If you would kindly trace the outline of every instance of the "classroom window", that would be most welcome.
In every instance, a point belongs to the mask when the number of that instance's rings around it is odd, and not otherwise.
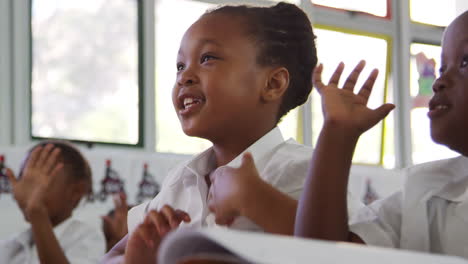
[[[32,38],[31,131],[33,138],[57,138],[82,141],[136,145],[141,144],[141,132],[139,128],[140,113],[140,101],[138,58],[138,0],[98,0],[65,1],[33,0],[31,14]]]
[[[387,7],[389,6],[390,0],[360,0],[356,1],[342,0],[312,0],[313,4],[321,6],[324,6],[339,9],[345,9],[343,10],[362,12],[381,17],[388,17],[388,12]]]
[[[192,23],[196,21],[207,9],[216,7],[216,4],[211,4],[202,2],[186,0],[160,0],[156,2],[155,10],[156,24],[156,60],[156,150],[160,152],[166,152],[186,154],[192,154],[199,153],[212,145],[208,140],[186,136],[182,130],[177,116],[174,110],[172,102],[172,90],[176,76],[176,58],[182,36]],[[299,110],[296,109],[291,111],[283,119],[279,126],[285,138],[294,138],[300,140],[301,133],[297,133],[303,128],[298,124]],[[232,1],[233,5],[238,2]]]
[[[457,154],[446,147],[433,142],[430,135],[430,121],[427,116],[428,108],[428,103],[433,93],[432,88],[432,84],[440,67],[440,61],[441,47],[439,46],[417,43],[412,43],[411,48],[410,81],[411,109],[411,122],[412,144],[412,155],[413,163],[415,164],[457,156]]]
[[[464,11],[468,9],[468,1],[464,0],[446,0],[442,1],[438,0],[410,0],[410,14],[412,21],[425,24],[446,27],[456,16],[460,14]]]
[[[379,75],[374,86],[372,95],[369,101],[369,106],[374,109],[384,103],[386,95],[386,81],[388,70],[388,44],[387,40],[382,37],[375,37],[337,31],[332,29],[325,29],[316,25],[315,33],[317,36],[317,43],[318,55],[320,62],[324,64],[324,68],[322,76],[322,79],[326,84],[340,61],[345,62],[345,68],[340,81],[340,86],[342,86],[346,78],[359,61],[362,59],[366,60],[366,66],[362,73],[356,86],[356,90],[360,88],[372,69],[377,68],[379,71]],[[394,162],[394,154],[390,152],[384,153],[384,143],[390,133],[385,133],[385,127],[383,122],[381,122],[360,137],[353,159],[353,163],[372,164],[379,165],[384,163],[385,160],[390,163]],[[312,134],[313,144],[315,145],[323,123],[323,119],[321,105],[321,99],[315,89],[312,95]]]

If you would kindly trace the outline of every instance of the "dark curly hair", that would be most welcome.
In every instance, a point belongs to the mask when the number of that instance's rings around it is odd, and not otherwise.
[[[235,6],[223,6],[213,9],[207,11],[204,16],[212,14],[226,14],[243,18],[248,36],[252,37],[256,43],[259,50],[257,60],[260,66],[283,66],[288,70],[290,77],[289,85],[283,97],[277,116],[278,121],[291,110],[307,101],[312,88],[312,72],[317,63],[317,55],[315,41],[315,37],[310,21],[305,13],[298,6],[288,3],[280,2],[274,6],[268,7],[256,7],[243,5]]]

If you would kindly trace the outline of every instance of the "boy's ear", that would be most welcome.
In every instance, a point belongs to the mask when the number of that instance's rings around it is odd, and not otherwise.
[[[262,91],[261,97],[262,101],[266,103],[278,100],[282,98],[287,89],[289,85],[290,78],[289,71],[284,67],[278,67],[271,70],[264,88]]]
[[[72,200],[74,203],[74,207],[76,207],[81,199],[85,196],[89,187],[85,180],[81,180],[83,181],[76,182],[71,189],[72,195]]]

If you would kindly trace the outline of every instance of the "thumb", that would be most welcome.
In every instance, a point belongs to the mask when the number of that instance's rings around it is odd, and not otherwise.
[[[5,173],[12,185],[15,185],[17,182],[17,180],[12,170],[8,168],[6,168],[5,171],[6,172],[2,171],[2,173]]]
[[[252,168],[256,169],[255,167],[255,163],[252,154],[249,152],[247,152],[243,154],[241,165],[240,167],[243,168]]]
[[[377,122],[385,118],[395,107],[395,105],[386,103],[382,105],[373,111],[376,113],[376,118],[378,118]]]

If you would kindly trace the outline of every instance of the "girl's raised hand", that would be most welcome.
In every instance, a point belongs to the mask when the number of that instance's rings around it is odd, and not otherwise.
[[[354,92],[355,85],[365,65],[365,61],[361,61],[350,74],[345,82],[344,86],[340,89],[338,86],[339,81],[344,68],[344,64],[340,63],[330,79],[328,86],[323,83],[321,77],[323,66],[321,63],[314,71],[313,76],[313,82],[322,98],[322,109],[324,116],[325,125],[342,128],[352,135],[359,136],[372,127],[388,115],[390,111],[394,108],[394,104],[384,104],[374,110],[367,107],[368,100],[371,94],[373,86],[378,75],[378,70],[374,69],[356,95]]]
[[[27,218],[29,214],[36,210],[44,210],[46,207],[45,202],[45,198],[47,194],[48,187],[52,185],[55,180],[57,175],[63,167],[63,164],[58,162],[58,156],[60,152],[60,149],[56,148],[51,144],[49,144],[44,147],[40,146],[35,148],[26,162],[27,162],[20,179],[16,179],[12,171],[8,169],[7,171],[7,175],[12,185],[13,194],[18,204]]]

